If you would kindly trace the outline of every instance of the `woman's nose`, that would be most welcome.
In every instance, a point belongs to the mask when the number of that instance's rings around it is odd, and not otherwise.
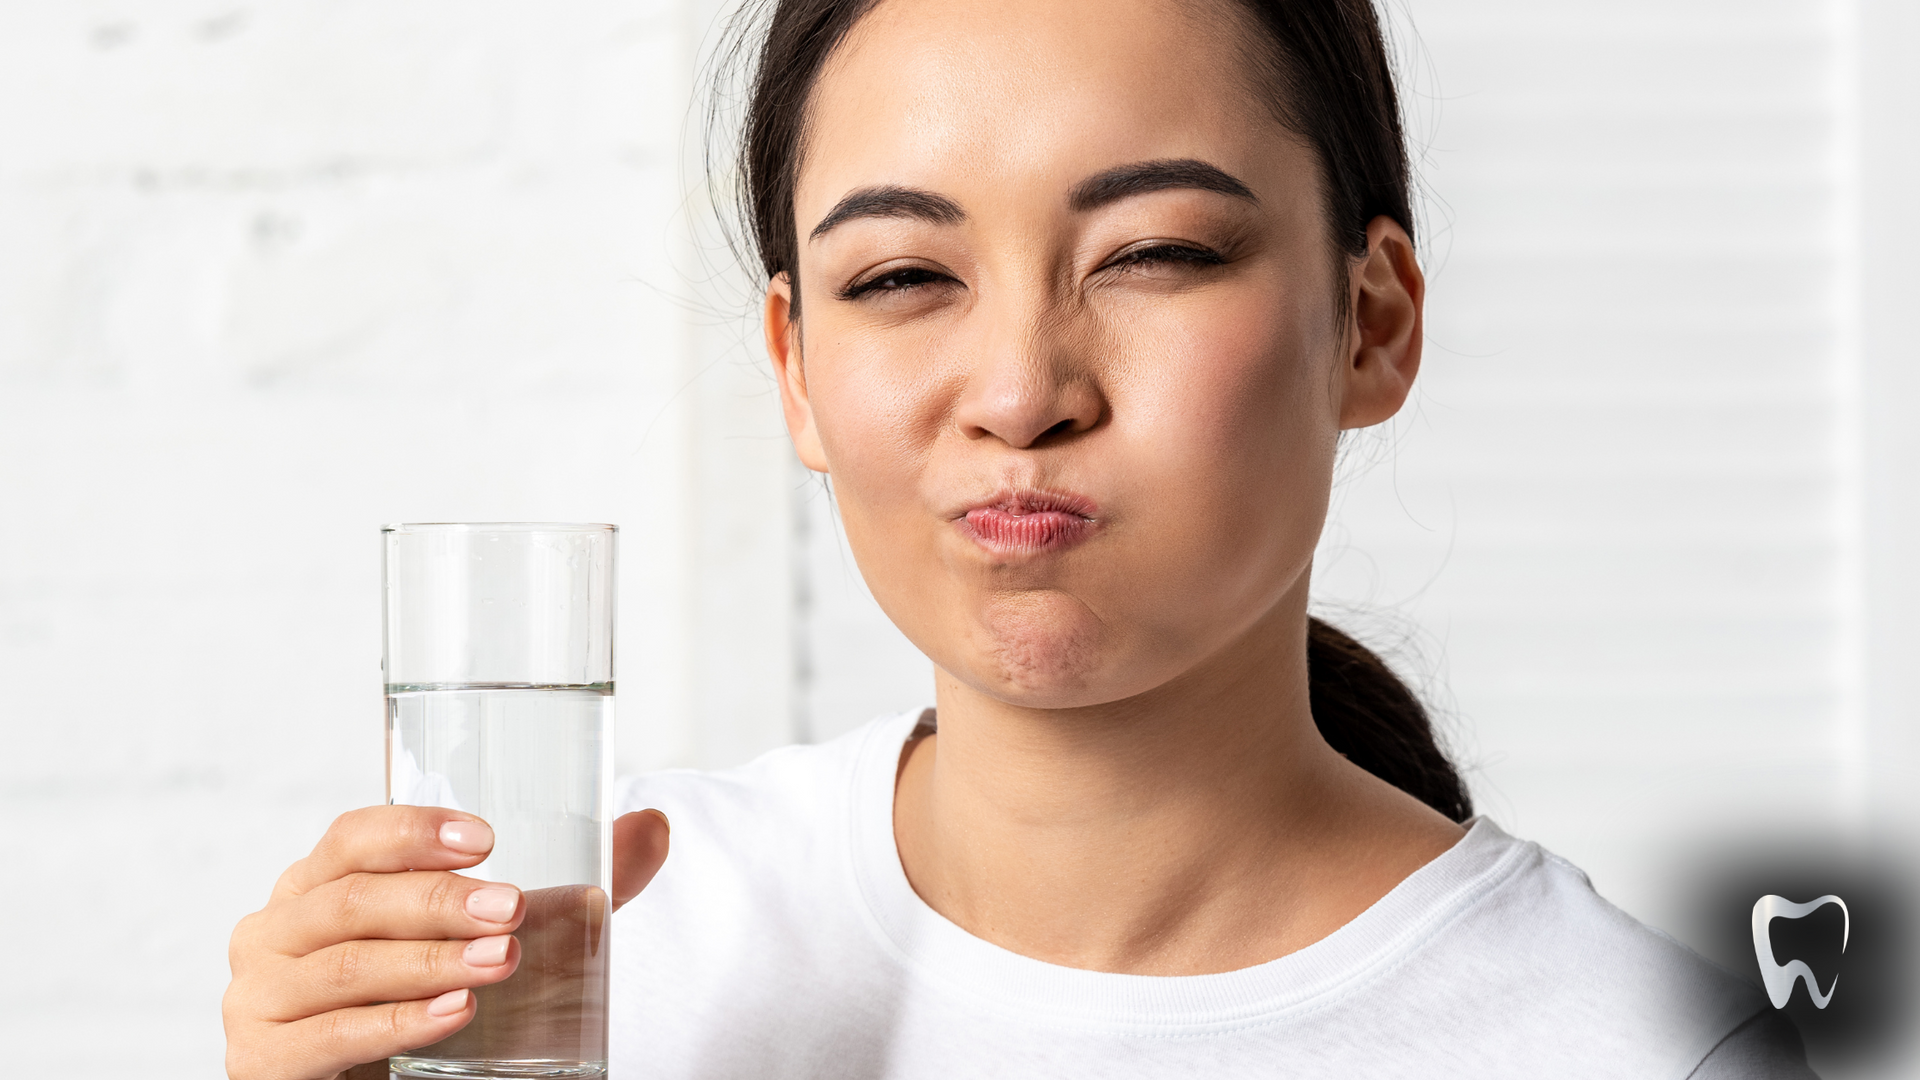
[[[1037,448],[1089,431],[1101,423],[1109,407],[1094,372],[1075,358],[1078,352],[1063,334],[1030,329],[993,335],[998,339],[982,349],[954,418],[969,439],[994,438],[1015,449]]]

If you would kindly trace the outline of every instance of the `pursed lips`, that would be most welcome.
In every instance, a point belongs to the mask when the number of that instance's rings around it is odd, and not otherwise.
[[[1091,500],[1074,493],[1051,491],[1016,491],[1001,494],[970,509],[954,520],[958,531],[992,553],[1004,555],[1040,554],[1066,550],[1090,538],[1102,525],[1097,506]]]

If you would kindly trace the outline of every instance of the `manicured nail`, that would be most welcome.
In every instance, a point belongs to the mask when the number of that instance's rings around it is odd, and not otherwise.
[[[459,1013],[467,1007],[469,990],[465,989],[458,989],[443,994],[430,1001],[426,1009],[429,1015],[435,1017],[443,1017]]]
[[[470,916],[486,921],[501,923],[510,921],[519,905],[520,894],[516,889],[495,886],[481,889],[469,894],[464,907]]]
[[[512,939],[510,935],[496,935],[472,940],[465,947],[463,953],[463,963],[473,967],[492,967],[501,965],[506,961]]]
[[[453,851],[463,854],[484,854],[491,850],[494,840],[492,830],[483,822],[471,820],[449,820],[440,827],[438,835],[442,844]]]

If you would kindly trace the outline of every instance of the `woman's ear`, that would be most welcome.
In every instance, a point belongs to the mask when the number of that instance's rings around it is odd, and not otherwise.
[[[769,281],[765,302],[764,329],[767,349],[778,384],[785,422],[798,457],[805,466],[816,472],[828,472],[826,460],[814,421],[800,348],[800,329],[792,314],[792,297],[790,276],[783,273]]]
[[[1368,253],[1353,263],[1350,274],[1348,345],[1344,370],[1339,373],[1339,425],[1342,430],[1371,426],[1391,418],[1404,404],[1420,366],[1423,337],[1424,278],[1416,259],[1411,239],[1400,224],[1382,215],[1368,224]]]

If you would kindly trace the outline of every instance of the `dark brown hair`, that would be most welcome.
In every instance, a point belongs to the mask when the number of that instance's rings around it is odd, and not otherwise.
[[[1307,649],[1310,702],[1315,724],[1328,744],[1355,764],[1413,796],[1458,823],[1474,816],[1465,784],[1437,740],[1428,713],[1417,695],[1373,652],[1324,620],[1310,617]]]
[[[1344,276],[1347,256],[1366,254],[1368,225],[1377,217],[1388,216],[1413,236],[1409,166],[1392,70],[1373,0],[1225,0],[1247,15],[1247,57],[1278,121],[1312,147],[1320,165],[1329,238]],[[747,221],[747,240],[770,279],[786,273],[793,286],[793,316],[798,317],[799,292],[794,197],[812,87],[833,51],[876,0],[748,0],[747,19],[771,7],[764,34],[752,48],[751,80],[739,151],[739,199]],[[1309,620],[1308,665],[1312,714],[1325,740],[1348,759],[1458,822],[1473,815],[1464,783],[1436,740],[1430,718],[1416,695],[1370,650],[1318,618]],[[1345,287],[1336,299],[1344,314]]]

